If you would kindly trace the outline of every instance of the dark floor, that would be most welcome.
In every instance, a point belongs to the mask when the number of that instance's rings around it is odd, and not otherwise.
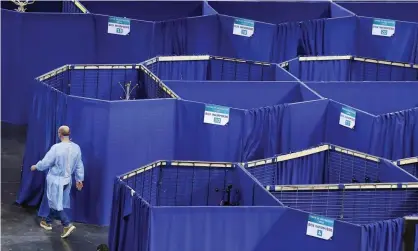
[[[10,250],[17,251],[41,250],[44,251],[57,251],[61,250],[68,251],[74,250],[81,251],[95,250],[98,245],[102,243],[107,243],[107,228],[74,223],[77,228],[75,232],[65,240],[60,239],[60,234],[62,229],[58,222],[54,226],[53,231],[46,231],[39,227],[39,221],[35,209],[24,208],[14,205],[20,181],[20,173],[25,141],[25,128],[21,127],[12,126],[2,123],[1,134],[1,250],[6,251]]]

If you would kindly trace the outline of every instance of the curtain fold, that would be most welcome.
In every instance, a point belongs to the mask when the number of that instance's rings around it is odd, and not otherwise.
[[[16,203],[25,205],[36,206],[42,201],[46,172],[30,172],[30,166],[42,159],[51,146],[56,143],[58,139],[57,130],[59,126],[65,123],[66,115],[66,108],[67,96],[42,83],[37,83],[34,87],[34,96],[32,106],[32,111],[30,115],[27,140],[23,162],[22,177],[18,196]]]
[[[270,157],[282,152],[282,137],[289,137],[286,135],[282,135],[282,129],[284,114],[284,112],[287,106],[285,103],[284,105],[280,105],[249,110],[245,112],[244,126],[243,161],[248,161],[266,158]]]
[[[132,190],[122,181],[118,178],[116,178],[114,184],[114,189],[112,205],[112,211],[108,242],[110,250],[115,251],[125,250],[136,251],[149,251],[149,227],[150,208],[147,203],[142,200],[138,195],[132,193]]]
[[[182,61],[162,62],[158,62],[148,67],[156,76],[162,80],[206,80],[208,73],[208,67],[209,61],[203,60],[196,61]]]
[[[381,115],[375,118],[373,126],[370,149],[369,152],[374,155],[393,160],[411,157],[418,155],[418,108],[415,108],[398,112]]]
[[[312,20],[301,22],[300,26],[301,28],[301,38],[299,42],[298,51],[298,56],[312,56],[323,55],[325,54],[324,41],[324,32],[326,19],[318,19],[316,20]]]
[[[414,250],[417,251],[418,251],[418,225],[417,223],[415,230],[415,245],[413,246],[415,246]]]
[[[277,164],[277,185],[288,185],[311,184],[324,184],[328,183],[329,178],[327,173],[328,173],[326,162],[327,156],[327,152],[318,152],[320,153],[313,154],[306,156],[290,160],[279,162]]]
[[[301,36],[300,22],[290,22],[288,23],[284,23],[276,25],[276,31],[273,38],[274,40],[273,44],[272,53],[269,61],[279,63],[297,57],[298,42]]]
[[[155,55],[188,55],[187,31],[188,33],[187,22],[187,18],[161,22],[156,24],[156,35],[157,43],[153,44],[155,53]],[[156,48],[156,46],[160,46],[160,49]]]
[[[362,242],[361,251],[402,251],[402,246],[403,240],[402,236],[404,224],[404,220],[405,219],[401,218],[396,219],[381,221],[369,224],[362,225],[362,236],[361,234]]]

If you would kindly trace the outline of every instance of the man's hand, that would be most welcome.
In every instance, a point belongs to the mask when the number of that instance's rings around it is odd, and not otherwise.
[[[32,165],[31,167],[31,171],[36,171],[37,169],[36,170],[36,165]]]
[[[82,190],[83,186],[83,182],[79,181],[77,181],[76,183],[76,187],[80,192]]]

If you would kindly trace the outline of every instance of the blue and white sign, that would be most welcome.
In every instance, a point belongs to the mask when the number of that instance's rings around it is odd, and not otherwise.
[[[373,22],[372,35],[380,36],[391,37],[395,34],[395,30],[396,22],[392,20],[378,19],[374,19]]]
[[[117,17],[109,17],[108,22],[108,33],[111,34],[124,35],[124,36],[129,34],[130,32],[130,19]]]
[[[354,128],[356,119],[356,111],[347,107],[342,107],[342,109],[340,115],[339,124],[345,127],[352,129]]]
[[[205,123],[225,126],[229,121],[229,116],[230,108],[221,106],[211,105],[206,105],[205,107],[204,122]]]
[[[326,240],[330,240],[333,237],[334,220],[324,217],[312,215],[309,215],[309,217],[307,225],[307,230],[306,235]]]
[[[250,20],[237,18],[237,19],[234,20],[233,33],[235,35],[241,36],[250,37],[254,34],[254,21]]]

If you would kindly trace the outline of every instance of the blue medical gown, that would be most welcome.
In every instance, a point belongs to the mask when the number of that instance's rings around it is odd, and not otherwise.
[[[49,207],[58,211],[62,211],[65,208],[70,208],[70,194],[72,182],[72,174],[75,173],[75,181],[84,181],[84,168],[81,156],[81,151],[79,146],[72,142],[61,142],[52,146],[43,159],[36,164],[37,170],[42,171],[49,169],[46,180],[47,186],[47,195]],[[68,184],[65,190],[62,188]]]

